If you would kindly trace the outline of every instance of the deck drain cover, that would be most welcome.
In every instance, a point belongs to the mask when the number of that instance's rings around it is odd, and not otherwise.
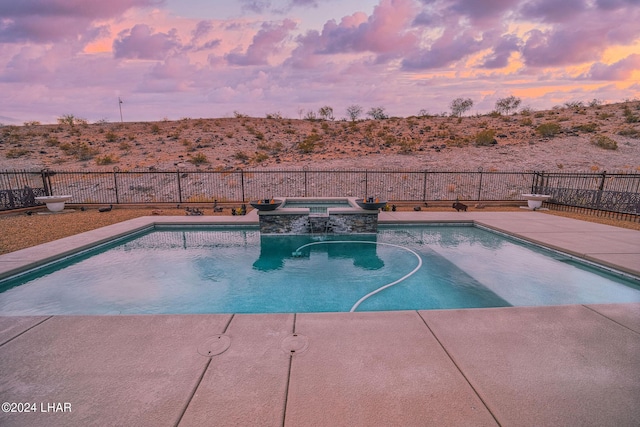
[[[298,334],[293,334],[286,337],[282,340],[281,347],[284,352],[291,355],[298,355],[305,352],[308,349],[309,341],[308,337]]]
[[[222,353],[228,349],[230,345],[230,337],[223,335],[216,335],[202,343],[198,348],[198,353],[204,356],[213,356],[218,355]]]

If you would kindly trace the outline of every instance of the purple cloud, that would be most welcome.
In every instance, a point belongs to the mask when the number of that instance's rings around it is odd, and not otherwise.
[[[520,11],[523,19],[538,19],[542,21],[555,23],[560,22],[564,22],[573,17],[580,14],[587,9],[587,4],[585,0],[535,0],[524,3]]]
[[[635,71],[640,71],[640,54],[633,54],[615,63],[608,65],[600,62],[594,63],[591,67],[587,77],[592,80],[597,80],[616,81],[629,79]]]
[[[420,70],[435,69],[445,67],[472,54],[481,50],[485,44],[482,40],[478,41],[471,32],[463,32],[457,35],[455,30],[448,30],[428,48],[416,52],[402,61],[402,68],[405,70]]]
[[[246,11],[252,12],[260,14],[270,11],[273,12],[283,14],[288,12],[295,7],[317,7],[322,0],[290,0],[287,4],[283,5],[273,6],[273,2],[269,0],[238,0],[241,4],[241,8]]]
[[[88,2],[84,0],[24,0],[14,1],[8,0],[0,2],[0,42],[13,43],[28,41],[39,43],[44,43],[72,39],[82,36],[86,39],[88,34],[94,30],[93,21],[100,19],[105,19],[119,16],[126,11],[132,8],[141,8],[162,4],[165,0],[117,0]]]
[[[171,52],[181,47],[176,31],[172,30],[167,33],[153,33],[149,26],[142,24],[138,24],[131,29],[120,32],[117,39],[113,41],[114,58],[144,59],[162,60]]]
[[[505,35],[500,38],[498,43],[493,48],[493,52],[485,57],[481,68],[495,69],[502,68],[508,65],[508,61],[512,53],[520,50],[520,39],[514,35]]]
[[[481,1],[475,0],[454,0],[452,5],[448,7],[448,13],[462,14],[474,19],[481,19],[489,17],[494,18],[498,18],[503,14],[508,11],[520,2],[520,0],[485,0]]]
[[[614,10],[629,6],[640,6],[640,0],[596,0],[596,4],[598,8],[605,10]]]
[[[295,29],[296,25],[294,21],[287,19],[279,25],[274,25],[270,23],[264,23],[261,29],[254,37],[251,44],[245,53],[235,52],[228,53],[225,58],[230,64],[246,66],[247,65],[268,65],[268,57],[280,49],[280,45],[286,38],[291,30]]]

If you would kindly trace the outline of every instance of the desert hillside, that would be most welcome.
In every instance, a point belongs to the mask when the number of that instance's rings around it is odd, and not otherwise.
[[[283,169],[287,168],[338,169],[482,170],[609,171],[640,172],[640,100],[623,103],[591,106],[567,105],[546,111],[524,110],[512,115],[489,114],[468,117],[430,116],[360,120],[356,121],[302,120],[277,117],[253,118],[237,114],[232,118],[198,119],[185,118],[177,121],[112,123],[89,123],[72,115],[61,116],[58,124],[46,125],[27,123],[23,126],[0,126],[0,170],[28,169],[37,170],[44,168],[63,170],[145,169],[172,170],[178,167],[219,171],[256,168]]]

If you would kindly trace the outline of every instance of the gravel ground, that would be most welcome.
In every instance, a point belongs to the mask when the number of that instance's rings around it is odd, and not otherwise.
[[[77,210],[69,213],[52,215],[48,214],[43,215],[35,213],[30,216],[24,213],[0,215],[0,229],[2,233],[0,239],[0,255],[62,238],[141,216],[156,215],[170,215],[185,216],[185,209],[122,208],[122,209],[114,208],[111,212],[99,213],[96,208],[85,211]],[[542,214],[558,215],[582,220],[602,223],[630,229],[640,230],[640,223],[603,218],[574,213],[550,211],[541,211]],[[518,207],[510,206],[486,206],[483,211],[521,211]],[[226,207],[222,213],[213,213],[209,207],[204,212],[206,216],[219,215],[231,215],[230,208]],[[428,211],[452,211],[450,207],[431,207],[422,209]],[[401,206],[400,211],[413,211],[413,206]],[[474,210],[474,206],[469,209]]]

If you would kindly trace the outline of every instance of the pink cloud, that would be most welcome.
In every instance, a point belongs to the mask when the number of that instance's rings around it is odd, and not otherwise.
[[[144,24],[138,24],[129,30],[125,30],[119,33],[118,37],[113,43],[114,54],[115,58],[140,59],[151,59],[160,60],[166,57],[167,55],[181,46],[176,30],[172,30],[167,33],[154,33],[150,27]]]
[[[309,61],[314,61],[313,55],[329,55],[339,53],[364,53],[369,52],[379,54],[379,58],[393,58],[413,48],[417,42],[417,36],[411,28],[411,24],[414,20],[418,12],[415,1],[409,0],[381,0],[369,18],[361,11],[342,18],[339,24],[334,20],[326,22],[321,33],[316,31],[310,31],[297,39],[299,45],[292,54],[292,62],[299,67],[305,67],[304,62]]]
[[[640,54],[632,54],[619,61],[609,65],[598,62],[592,65],[588,74],[587,77],[592,80],[605,80],[609,81],[626,80],[630,78],[635,71],[640,71]]]
[[[296,24],[291,20],[287,19],[277,26],[270,23],[265,23],[259,32],[255,35],[251,44],[245,53],[236,51],[228,53],[225,58],[230,64],[246,66],[249,65],[267,65],[269,56],[279,51],[281,43],[283,42],[292,30],[296,28]]]

